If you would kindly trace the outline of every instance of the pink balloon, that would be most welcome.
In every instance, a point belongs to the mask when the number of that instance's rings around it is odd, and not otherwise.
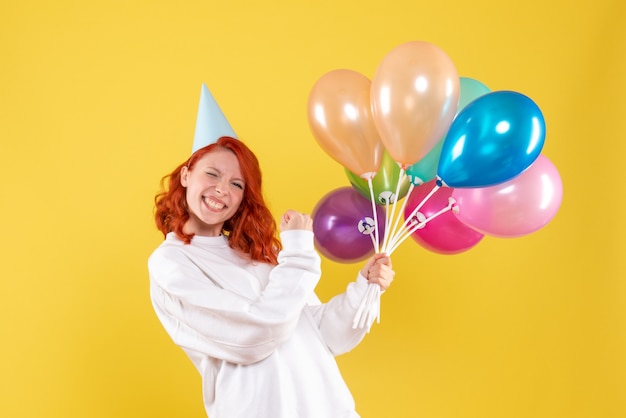
[[[452,195],[456,200],[459,206],[458,219],[475,230],[491,236],[507,238],[527,235],[545,226],[556,215],[562,200],[562,182],[558,171],[551,161],[544,155],[540,155],[529,168],[516,177],[508,181],[497,185],[481,188],[456,188]]]
[[[424,227],[413,232],[411,237],[421,246],[430,251],[441,254],[457,254],[468,250],[477,245],[485,235],[467,226],[457,219],[452,211],[448,211],[427,222]],[[418,212],[422,214],[427,219],[447,206],[454,189],[446,187],[441,187],[423,204]],[[406,220],[418,205],[424,200],[433,189],[436,184],[436,178],[413,189],[406,202],[404,216]]]

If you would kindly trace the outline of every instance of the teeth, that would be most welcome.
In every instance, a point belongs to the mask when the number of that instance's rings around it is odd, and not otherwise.
[[[224,206],[224,204],[216,202],[212,200],[205,199],[205,203],[210,207],[208,208],[219,210],[223,208]]]

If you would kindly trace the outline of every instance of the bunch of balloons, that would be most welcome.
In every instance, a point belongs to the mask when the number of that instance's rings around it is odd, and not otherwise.
[[[331,191],[321,199],[312,212],[317,249],[330,260],[348,263],[361,261],[375,252],[392,253],[408,236],[427,250],[441,254],[456,254],[473,248],[486,236],[506,238],[529,234],[545,226],[557,213],[562,200],[562,185],[558,170],[542,152],[546,134],[545,120],[540,109],[529,97],[514,91],[492,91],[480,81],[467,77],[460,77],[451,59],[438,47],[428,42],[412,41],[396,47],[383,58],[371,80],[354,70],[339,69],[328,72],[317,81],[310,92],[307,108],[308,122],[314,137],[325,152],[344,167],[350,186]]]

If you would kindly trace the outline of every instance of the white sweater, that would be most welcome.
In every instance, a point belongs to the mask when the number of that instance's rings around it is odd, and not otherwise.
[[[190,245],[186,245],[171,232],[149,258],[150,288],[152,303],[159,319],[174,342],[185,351],[202,376],[204,404],[209,418],[357,418],[354,401],[340,373],[334,357],[352,349],[361,341],[369,326],[353,329],[352,323],[359,305],[367,290],[367,281],[359,274],[356,281],[349,284],[345,292],[322,304],[314,292],[320,276],[320,258],[314,248],[313,233],[309,231],[293,230],[280,233],[284,249],[280,252],[277,266],[250,261],[229,247],[226,237],[194,237]]]

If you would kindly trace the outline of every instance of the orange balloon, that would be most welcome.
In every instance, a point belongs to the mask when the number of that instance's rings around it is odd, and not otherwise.
[[[328,72],[315,83],[309,96],[307,110],[309,124],[314,137],[325,152],[340,164],[354,173],[366,179],[374,177],[380,166],[384,148],[372,118],[370,100],[371,81],[363,75],[355,71],[344,69],[339,69]]]
[[[413,41],[398,46],[385,56],[376,71],[371,83],[371,102],[373,119],[385,148],[391,157],[405,168],[421,160],[437,143],[445,135],[456,113],[460,92],[460,80],[456,69],[450,58],[438,46],[422,41]]]

